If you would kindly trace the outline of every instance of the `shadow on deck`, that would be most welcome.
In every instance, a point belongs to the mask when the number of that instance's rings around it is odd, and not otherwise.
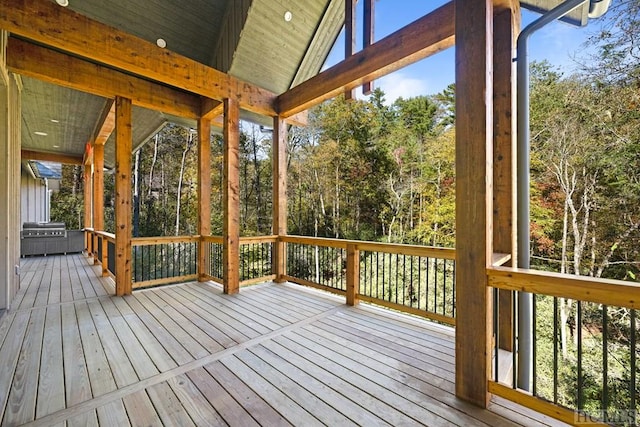
[[[554,420],[504,400],[496,398],[487,411],[459,401],[454,394],[454,329],[369,306],[351,307],[343,305],[343,299],[295,285],[266,283],[242,289],[240,295],[226,296],[216,284],[190,283],[134,292],[133,296],[114,297],[112,279],[97,278],[98,270],[79,255],[23,259],[22,286],[14,306],[0,322],[0,417],[3,425],[167,425],[331,425],[465,425],[560,425]]]

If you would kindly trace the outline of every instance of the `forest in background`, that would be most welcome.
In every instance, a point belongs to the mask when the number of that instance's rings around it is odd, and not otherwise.
[[[614,2],[601,31],[592,35],[590,43],[598,48],[588,57],[575,58],[582,64],[576,73],[568,75],[544,62],[531,63],[531,195],[532,267],[544,270],[638,282],[640,258],[640,54],[636,40],[640,35],[640,3],[634,0]],[[451,85],[441,93],[386,102],[384,92],[378,89],[369,98],[346,101],[341,96],[311,110],[309,127],[290,129],[287,150],[288,232],[301,235],[455,247],[455,87]],[[553,348],[559,348],[564,362],[557,368],[561,384],[559,404],[597,409],[600,401],[603,341],[611,355],[606,367],[608,388],[618,391],[615,407],[624,408],[633,400],[628,390],[632,354],[640,352],[630,334],[639,327],[634,311],[539,296],[536,307],[541,321],[537,323],[539,394],[553,399]],[[196,141],[192,130],[169,124],[134,154],[134,233],[140,236],[196,234]],[[271,235],[271,132],[256,125],[243,124],[240,143],[241,231],[243,235]],[[66,167],[60,192],[53,196],[52,219],[82,226],[82,175],[79,168]],[[218,134],[212,137],[212,235],[222,234],[222,139]],[[576,397],[578,336],[582,336],[584,348],[582,381],[588,388],[580,403]],[[113,176],[105,174],[106,230],[113,231]],[[553,336],[550,319],[560,317],[560,337]]]

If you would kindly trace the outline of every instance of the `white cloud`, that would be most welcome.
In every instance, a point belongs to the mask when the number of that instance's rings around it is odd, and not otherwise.
[[[428,83],[424,80],[411,77],[402,71],[396,72],[383,77],[375,82],[375,87],[381,88],[385,94],[385,100],[387,105],[392,104],[398,97],[408,98],[428,94]]]

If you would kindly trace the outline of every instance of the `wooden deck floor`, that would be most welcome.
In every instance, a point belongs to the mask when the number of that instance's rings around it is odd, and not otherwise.
[[[81,255],[23,259],[21,270],[22,286],[13,309],[6,314],[0,324],[0,419],[3,425],[63,426],[188,425],[344,426],[349,425],[459,425],[463,426],[558,425],[555,421],[503,400],[495,400],[488,411],[460,402],[454,395],[454,343],[451,329],[366,306],[350,309],[340,299],[294,285],[265,284],[243,289],[239,295],[226,296],[214,284],[192,283],[135,292],[133,296],[113,297],[112,280],[95,277],[98,270]]]

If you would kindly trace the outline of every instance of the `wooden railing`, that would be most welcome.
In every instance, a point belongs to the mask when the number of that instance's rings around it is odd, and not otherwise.
[[[618,425],[637,425],[640,406],[637,361],[639,350],[636,337],[639,325],[636,311],[640,306],[640,283],[628,282],[513,268],[495,267],[487,270],[488,284],[495,292],[499,289],[513,292],[513,300],[517,301],[518,291],[534,294],[533,314],[533,338],[531,391],[518,389],[518,359],[516,353],[506,354],[495,348],[493,373],[488,391],[570,424],[587,423],[591,425],[611,423]],[[513,326],[513,348],[517,348],[518,321]],[[506,365],[500,358],[513,358]],[[504,366],[511,370],[507,376]],[[500,330],[494,326],[495,333]]]
[[[102,268],[102,276],[109,276],[113,278],[115,277],[115,236],[114,234],[101,231],[97,231],[91,228],[85,228],[85,233],[87,249],[87,253],[93,256],[94,263],[101,264]]]
[[[273,246],[277,240],[277,236],[260,236],[256,237],[240,237],[240,262],[239,269],[240,285],[245,286],[257,283],[269,281],[275,279],[276,277],[273,271]],[[220,283],[223,283],[223,253],[222,251],[223,241],[222,237],[216,236],[203,236],[202,238],[206,261],[204,278]]]
[[[165,284],[191,281],[198,279],[197,271],[198,249],[199,236],[182,236],[176,237],[168,236],[166,237],[132,238],[132,272],[133,288],[147,287]]]
[[[283,278],[292,282],[322,289],[345,296],[349,304],[354,304],[358,300],[377,304],[424,317],[455,326],[455,249],[431,247],[297,236],[280,236],[278,240],[287,244],[286,271]]]

